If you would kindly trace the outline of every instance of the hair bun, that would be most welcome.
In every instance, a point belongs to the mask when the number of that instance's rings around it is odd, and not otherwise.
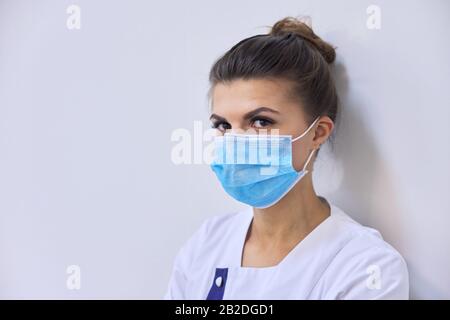
[[[310,43],[316,48],[328,63],[334,62],[336,57],[335,48],[330,44],[326,42],[314,33],[311,27],[311,21],[310,17],[298,18],[291,17],[287,17],[281,20],[280,20],[273,25],[269,34],[274,36],[283,35],[290,33],[294,33]]]

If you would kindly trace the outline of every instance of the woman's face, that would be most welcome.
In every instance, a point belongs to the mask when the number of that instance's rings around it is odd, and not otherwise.
[[[278,129],[279,135],[291,135],[295,138],[303,133],[309,127],[302,107],[299,102],[289,97],[288,91],[291,84],[286,80],[272,80],[261,79],[243,80],[239,79],[228,83],[218,83],[212,90],[212,113],[210,118],[213,127],[222,132],[255,133],[262,129],[266,129],[269,134],[272,129]],[[326,118],[330,121],[332,127],[332,121],[327,117],[322,117],[314,127],[303,137],[292,144],[293,160],[293,166],[298,171],[302,169],[303,165],[311,151],[318,148],[328,137],[329,133],[323,132],[317,136],[316,129],[322,123],[322,118]]]

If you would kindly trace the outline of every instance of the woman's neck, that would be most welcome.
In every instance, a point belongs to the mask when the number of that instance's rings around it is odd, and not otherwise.
[[[251,228],[251,235],[253,239],[263,244],[290,243],[297,243],[307,236],[310,232],[330,215],[330,208],[326,200],[317,196],[314,190],[312,183],[311,175],[307,175],[292,188],[290,192],[274,205],[268,208],[262,209],[254,208],[254,216]]]

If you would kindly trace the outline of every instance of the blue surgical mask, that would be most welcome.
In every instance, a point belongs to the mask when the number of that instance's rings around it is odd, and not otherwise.
[[[256,208],[266,208],[272,206],[285,196],[308,172],[306,168],[316,150],[311,151],[301,171],[296,171],[292,165],[292,143],[304,137],[317,122],[319,118],[317,118],[304,133],[294,139],[289,135],[236,134],[232,133],[226,133],[222,136],[215,137],[215,155],[211,166],[226,192],[235,199]]]

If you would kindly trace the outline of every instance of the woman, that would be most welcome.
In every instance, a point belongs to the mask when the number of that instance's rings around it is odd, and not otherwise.
[[[313,163],[319,149],[331,135],[338,112],[338,99],[329,66],[335,59],[335,49],[315,34],[309,26],[294,18],[288,17],[276,23],[268,34],[251,37],[239,42],[216,61],[210,73],[212,110],[211,121],[220,134],[215,140],[216,156],[211,166],[226,192],[237,200],[249,205],[248,209],[236,213],[217,216],[207,220],[182,248],[176,258],[165,299],[407,299],[409,292],[407,267],[401,255],[381,238],[379,231],[358,224],[340,209],[315,193],[312,180]],[[236,147],[240,141],[245,148]]]

